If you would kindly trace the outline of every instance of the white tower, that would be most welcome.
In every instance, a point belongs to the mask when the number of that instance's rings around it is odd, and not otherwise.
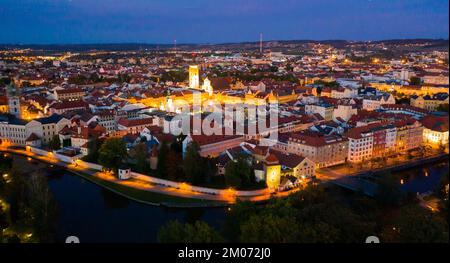
[[[199,81],[199,67],[196,65],[192,65],[194,66],[189,66],[189,87],[192,89],[199,89],[200,84]]]
[[[206,92],[211,96],[213,95],[213,87],[211,85],[211,81],[206,77],[204,80],[202,87],[202,90]]]
[[[9,84],[7,88],[8,106],[9,113],[19,118],[21,117],[20,108],[20,92],[13,84]]]

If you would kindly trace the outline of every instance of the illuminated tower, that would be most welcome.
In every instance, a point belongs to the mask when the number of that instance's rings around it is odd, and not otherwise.
[[[174,107],[172,98],[171,98],[169,94],[166,98],[166,109],[164,109],[168,112],[174,112]]]
[[[192,89],[199,89],[200,84],[199,83],[199,68],[196,64],[195,66],[190,66],[189,69],[189,87]]]
[[[213,87],[211,85],[211,81],[207,78],[205,78],[205,79],[202,86],[202,90],[206,92],[211,96],[213,95]]]
[[[13,84],[11,84],[7,86],[7,90],[8,104],[9,113],[19,118],[21,117],[20,108],[20,90],[16,88]]]
[[[263,35],[264,34],[260,33],[260,52],[262,55],[263,51]]]

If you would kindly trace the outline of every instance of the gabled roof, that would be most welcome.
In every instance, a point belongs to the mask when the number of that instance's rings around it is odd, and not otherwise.
[[[34,120],[41,123],[41,124],[45,124],[56,123],[60,121],[63,117],[61,115],[55,114],[50,115],[52,116],[36,119]]]
[[[269,165],[276,165],[280,163],[279,160],[275,154],[271,153],[265,158],[265,163]]]
[[[144,125],[148,125],[150,126],[153,122],[153,118],[134,119],[130,119],[122,118],[118,121],[118,125],[119,124],[126,127],[140,126]]]
[[[305,161],[305,157],[296,154],[288,153],[284,153],[280,151],[272,150],[271,148],[270,153],[276,156],[279,161],[281,165],[292,169],[293,168],[297,167],[304,159]]]
[[[26,140],[27,142],[32,141],[36,141],[41,139],[34,133],[32,133]]]

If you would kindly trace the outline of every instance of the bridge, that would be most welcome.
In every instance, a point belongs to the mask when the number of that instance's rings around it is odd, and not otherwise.
[[[378,189],[377,181],[384,172],[396,172],[404,170],[409,169],[426,164],[434,163],[435,162],[448,159],[448,153],[442,153],[440,154],[424,158],[406,163],[399,164],[389,167],[385,167],[371,170],[367,171],[363,171],[349,175],[343,176],[337,179],[332,180],[328,181],[333,184],[352,191],[359,192],[366,194],[367,196],[374,197]]]
[[[375,196],[378,190],[378,184],[372,181],[369,180],[375,177],[368,175],[362,175],[360,176],[349,176],[330,181],[330,183],[355,192],[359,192],[363,193],[368,196],[373,197]]]

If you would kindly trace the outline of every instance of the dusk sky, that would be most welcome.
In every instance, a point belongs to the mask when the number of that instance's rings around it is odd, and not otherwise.
[[[374,40],[400,38],[449,38],[449,0],[443,0],[217,0],[0,0],[0,43],[46,44],[57,43],[173,43],[174,39],[179,43],[214,43],[252,41],[257,41],[261,31],[265,40],[311,39],[315,40],[334,39],[361,40]]]

